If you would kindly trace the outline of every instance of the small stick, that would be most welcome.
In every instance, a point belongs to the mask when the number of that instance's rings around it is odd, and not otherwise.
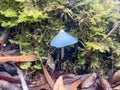
[[[14,56],[0,56],[0,62],[11,62],[9,61],[17,62],[21,62],[32,61],[36,61],[37,59],[35,55],[33,53],[32,55],[28,55]]]
[[[54,82],[52,78],[48,72],[46,68],[46,66],[42,65],[43,72],[47,81],[51,88],[53,88],[55,83]]]
[[[120,21],[117,21],[113,26],[112,30],[99,42],[102,42],[107,38],[114,32],[112,31],[115,31],[120,24]]]
[[[15,68],[17,68],[17,72],[20,78],[21,83],[23,90],[29,90],[26,82],[23,75],[22,71],[14,64]]]
[[[7,81],[11,83],[15,83],[20,84],[21,83],[20,79],[18,79],[16,78],[3,75],[0,74],[0,80],[4,80]],[[26,80],[27,85],[28,84],[30,84],[32,83],[28,80]]]

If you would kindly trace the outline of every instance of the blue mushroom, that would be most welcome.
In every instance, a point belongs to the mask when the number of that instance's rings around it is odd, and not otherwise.
[[[50,45],[56,47],[57,48],[61,48],[61,60],[64,56],[64,47],[69,45],[77,43],[77,39],[69,34],[63,30],[62,30],[51,40]]]

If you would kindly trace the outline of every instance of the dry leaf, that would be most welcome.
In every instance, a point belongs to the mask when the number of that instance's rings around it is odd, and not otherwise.
[[[90,76],[90,74],[87,74],[83,75],[75,75],[77,76],[73,75],[70,75],[66,76],[65,74],[64,79],[65,88],[68,90],[77,90],[77,88],[86,78]]]
[[[91,75],[90,74],[86,74],[84,75],[75,75],[77,76],[73,75],[71,78],[70,77],[65,75],[64,76],[65,80],[64,78],[64,83],[66,84],[70,84],[78,80],[81,82],[82,82],[87,78]],[[65,78],[66,77],[68,77],[69,77],[69,78]]]
[[[97,73],[95,73],[91,74],[85,81],[83,81],[81,88],[82,86],[82,90],[84,88],[89,88],[95,83],[97,75],[95,74]]]
[[[113,90],[120,90],[120,85],[115,87],[114,86]]]
[[[79,81],[75,81],[72,85],[71,90],[77,90],[78,85],[79,86],[81,82]]]
[[[113,84],[117,82],[120,82],[120,70],[118,70],[113,76],[111,82]]]
[[[111,81],[111,83],[112,87],[116,87],[116,86],[120,85],[120,70],[119,70],[116,72],[115,73],[112,78]]]
[[[46,79],[51,88],[53,88],[54,84],[54,81],[53,81],[51,76],[49,74],[45,66],[43,65],[42,64],[42,68]]]
[[[55,64],[52,57],[49,52],[48,53],[47,58],[48,56],[47,64],[54,72],[55,69]]]
[[[53,90],[66,90],[64,85],[63,82],[63,77],[61,76],[60,75],[56,82],[54,86]]]
[[[112,89],[108,81],[103,78],[103,76],[99,75],[98,74],[99,80],[100,82],[102,87],[103,87],[104,90],[112,90]]]

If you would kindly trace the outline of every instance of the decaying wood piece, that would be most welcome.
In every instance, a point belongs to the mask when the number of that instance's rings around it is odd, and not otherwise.
[[[9,61],[16,62],[21,62],[32,61],[36,61],[37,59],[35,55],[33,53],[32,55],[28,55],[14,56],[0,56],[0,62],[11,62]]]

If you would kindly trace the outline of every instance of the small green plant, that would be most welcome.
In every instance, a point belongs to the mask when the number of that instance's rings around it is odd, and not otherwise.
[[[120,42],[119,38],[120,34],[120,28],[118,27],[115,32],[112,33],[104,42],[100,42],[111,30],[112,29],[115,22],[120,19],[120,15],[118,11],[119,5],[119,3],[118,3],[113,0],[108,0],[108,2],[99,0],[85,0],[75,1],[75,4],[71,5],[69,1],[70,0],[40,0],[42,1],[36,0],[5,0],[1,0],[0,3],[0,22],[2,27],[8,27],[12,30],[13,29],[12,33],[10,34],[14,36],[11,41],[11,42],[19,45],[21,49],[22,54],[25,54],[34,53],[38,56],[38,61],[42,61],[42,57],[47,55],[46,54],[47,50],[52,49],[49,44],[51,39],[62,29],[64,28],[68,32],[77,38],[81,38],[86,47],[86,49],[78,47],[74,47],[76,48],[78,53],[76,53],[75,60],[73,60],[74,55],[71,55],[71,60],[76,61],[74,62],[68,62],[69,60],[64,63],[62,63],[65,70],[67,66],[67,70],[70,71],[71,68],[75,73],[77,69],[82,69],[86,68],[86,64],[89,70],[90,69],[94,67],[103,69],[107,70],[108,68],[106,64],[103,65],[102,63],[107,63],[108,59],[109,56],[113,56],[112,62],[113,60],[117,68],[120,65],[116,64],[119,62],[120,54]],[[38,62],[35,67],[36,68],[40,67]],[[112,63],[111,62],[110,59],[108,64]],[[107,55],[108,52],[109,55]]]

